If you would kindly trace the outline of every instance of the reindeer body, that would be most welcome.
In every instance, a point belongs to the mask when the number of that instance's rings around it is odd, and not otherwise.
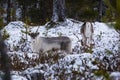
[[[67,37],[63,36],[59,37],[43,37],[37,36],[34,38],[32,38],[32,46],[31,44],[33,52],[35,52],[39,53],[41,50],[43,53],[53,49],[56,49],[63,50],[68,53],[72,52],[71,45],[71,40]]]
[[[93,39],[92,40],[93,32],[93,27],[92,23],[88,22],[84,22],[84,23],[81,28],[82,40],[82,45],[86,47],[91,47]]]

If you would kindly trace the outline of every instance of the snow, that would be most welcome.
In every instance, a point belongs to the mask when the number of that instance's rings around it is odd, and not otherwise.
[[[62,68],[66,68],[66,72],[64,73],[70,73],[73,71],[79,71],[80,73],[84,73],[85,70],[87,70],[86,66],[92,70],[96,70],[100,68],[96,65],[93,65],[92,62],[94,62],[96,57],[98,57],[97,55],[105,55],[106,51],[111,51],[112,53],[116,53],[114,52],[119,51],[120,37],[119,39],[120,35],[111,27],[109,27],[104,23],[97,22],[93,23],[94,33],[93,37],[95,46],[94,47],[92,50],[93,50],[93,53],[82,53],[82,51],[80,49],[81,45],[80,41],[82,38],[80,33],[81,25],[84,23],[79,21],[77,23],[72,21],[71,19],[67,19],[67,21],[57,26],[58,27],[48,29],[43,26],[29,26],[31,31],[32,32],[36,32],[37,28],[39,27],[38,33],[39,31],[41,37],[42,36],[50,36],[48,37],[54,36],[58,36],[62,35],[63,36],[69,36],[72,42],[72,46],[73,50],[77,45],[80,51],[73,54],[66,54],[63,58],[58,60],[58,63],[52,64],[51,66],[47,64],[39,64],[34,67],[30,68],[28,68],[21,73],[27,74],[38,73],[44,73],[44,76],[51,77],[53,80],[58,79],[53,76],[57,73],[56,69],[58,68],[62,70]],[[28,40],[28,44],[27,42],[26,45],[24,43],[20,43],[20,42],[22,39],[26,39],[26,34],[20,31],[25,31],[25,25],[23,22],[19,21],[15,21],[8,24],[3,30],[4,31],[5,29],[10,36],[5,42],[9,46],[10,50],[11,51],[7,53],[12,56],[11,57],[15,54],[18,56],[21,61],[22,62],[26,62],[26,64],[30,64],[26,61],[28,60],[24,60],[26,56],[25,55],[29,56],[27,57],[34,59],[38,58],[39,55],[37,54],[31,53],[30,48],[31,50],[30,44],[29,46],[30,41],[30,37],[31,36],[27,35]],[[15,80],[26,80],[28,79],[22,76],[23,75],[16,74],[14,75],[12,75],[12,79]],[[21,51],[20,50],[16,51],[14,51],[17,45],[21,46],[25,45],[26,46],[25,53]],[[103,56],[99,56],[100,61],[101,60],[105,57]],[[40,69],[43,67],[45,67],[45,69]],[[28,49],[29,52],[28,53],[27,50]],[[112,73],[111,75],[113,75]],[[91,76],[90,74],[89,76]]]
[[[112,72],[110,76],[119,76],[120,78],[120,72]]]
[[[106,24],[102,23],[100,23],[96,22],[94,28],[95,28],[94,32],[95,30],[94,35],[95,44],[97,44],[96,47],[97,50],[96,51],[100,50],[98,51],[104,51],[105,49],[112,50],[116,50],[116,48],[114,47],[118,46],[118,43],[120,43],[119,41],[119,37],[120,37],[118,33],[112,28],[108,27]],[[98,35],[100,38],[99,37],[100,41],[98,40],[97,42]]]
[[[10,36],[7,41],[7,44],[11,45],[10,46],[10,48],[13,48],[13,47],[18,45],[18,43],[23,35],[26,35],[22,33],[21,30],[25,30],[24,26],[25,24],[23,22],[19,21],[16,22],[11,22],[6,26],[5,27],[3,30],[3,31],[6,30],[7,30],[7,32]],[[10,49],[12,50],[14,49]],[[13,43],[14,43],[14,44],[13,45]]]
[[[113,72],[109,75],[115,80],[120,80],[120,72]]]
[[[14,75],[10,78],[13,80],[27,80],[27,79],[19,75]]]

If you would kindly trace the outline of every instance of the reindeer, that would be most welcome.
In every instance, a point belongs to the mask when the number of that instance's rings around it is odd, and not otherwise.
[[[84,22],[82,26],[81,27],[81,31],[80,29],[82,37],[81,43],[83,47],[84,46],[86,48],[90,48],[94,45],[92,43],[93,39],[92,39],[94,31],[93,30],[93,26],[91,22]]]
[[[38,32],[38,28],[37,31],[34,33],[29,33],[29,34],[31,38],[32,44],[31,43],[32,49],[32,51],[38,53],[42,52],[45,53],[46,52],[54,49],[63,50],[68,53],[71,53],[72,51],[71,46],[71,42],[70,38],[65,36],[55,37],[40,37]]]

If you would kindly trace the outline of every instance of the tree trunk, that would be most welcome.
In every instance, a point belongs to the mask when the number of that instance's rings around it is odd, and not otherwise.
[[[11,5],[12,3],[11,8],[11,21],[15,21],[16,19],[16,14],[15,16],[17,7],[16,3],[16,0],[11,0]]]
[[[46,18],[45,20],[46,13],[45,4],[45,0],[40,0],[40,12],[41,10],[40,14],[41,18],[41,23],[44,24],[45,24]]]
[[[22,5],[22,21],[23,21],[27,20],[25,19],[26,17],[26,6],[23,0]]]
[[[7,54],[7,47],[3,41],[1,34],[0,32],[0,57],[1,55],[0,59],[1,63],[1,67],[4,73],[3,78],[2,80],[11,80],[10,71],[10,60]]]
[[[54,22],[61,21],[65,21],[65,0],[53,0],[53,10],[52,21]]]
[[[101,23],[102,19],[103,7],[103,0],[99,0],[99,4],[98,13],[98,21],[100,21]]]
[[[10,16],[11,12],[11,0],[7,0],[7,22],[8,24],[11,20],[11,14]]]

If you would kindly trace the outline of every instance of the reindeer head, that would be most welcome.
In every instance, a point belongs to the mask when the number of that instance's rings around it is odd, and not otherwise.
[[[34,39],[39,35],[38,28],[39,30],[39,25],[36,31],[37,32],[32,32],[31,34],[31,32],[27,34],[33,39]]]
[[[39,35],[38,31],[37,33],[29,33],[30,37],[33,39],[34,39]]]

